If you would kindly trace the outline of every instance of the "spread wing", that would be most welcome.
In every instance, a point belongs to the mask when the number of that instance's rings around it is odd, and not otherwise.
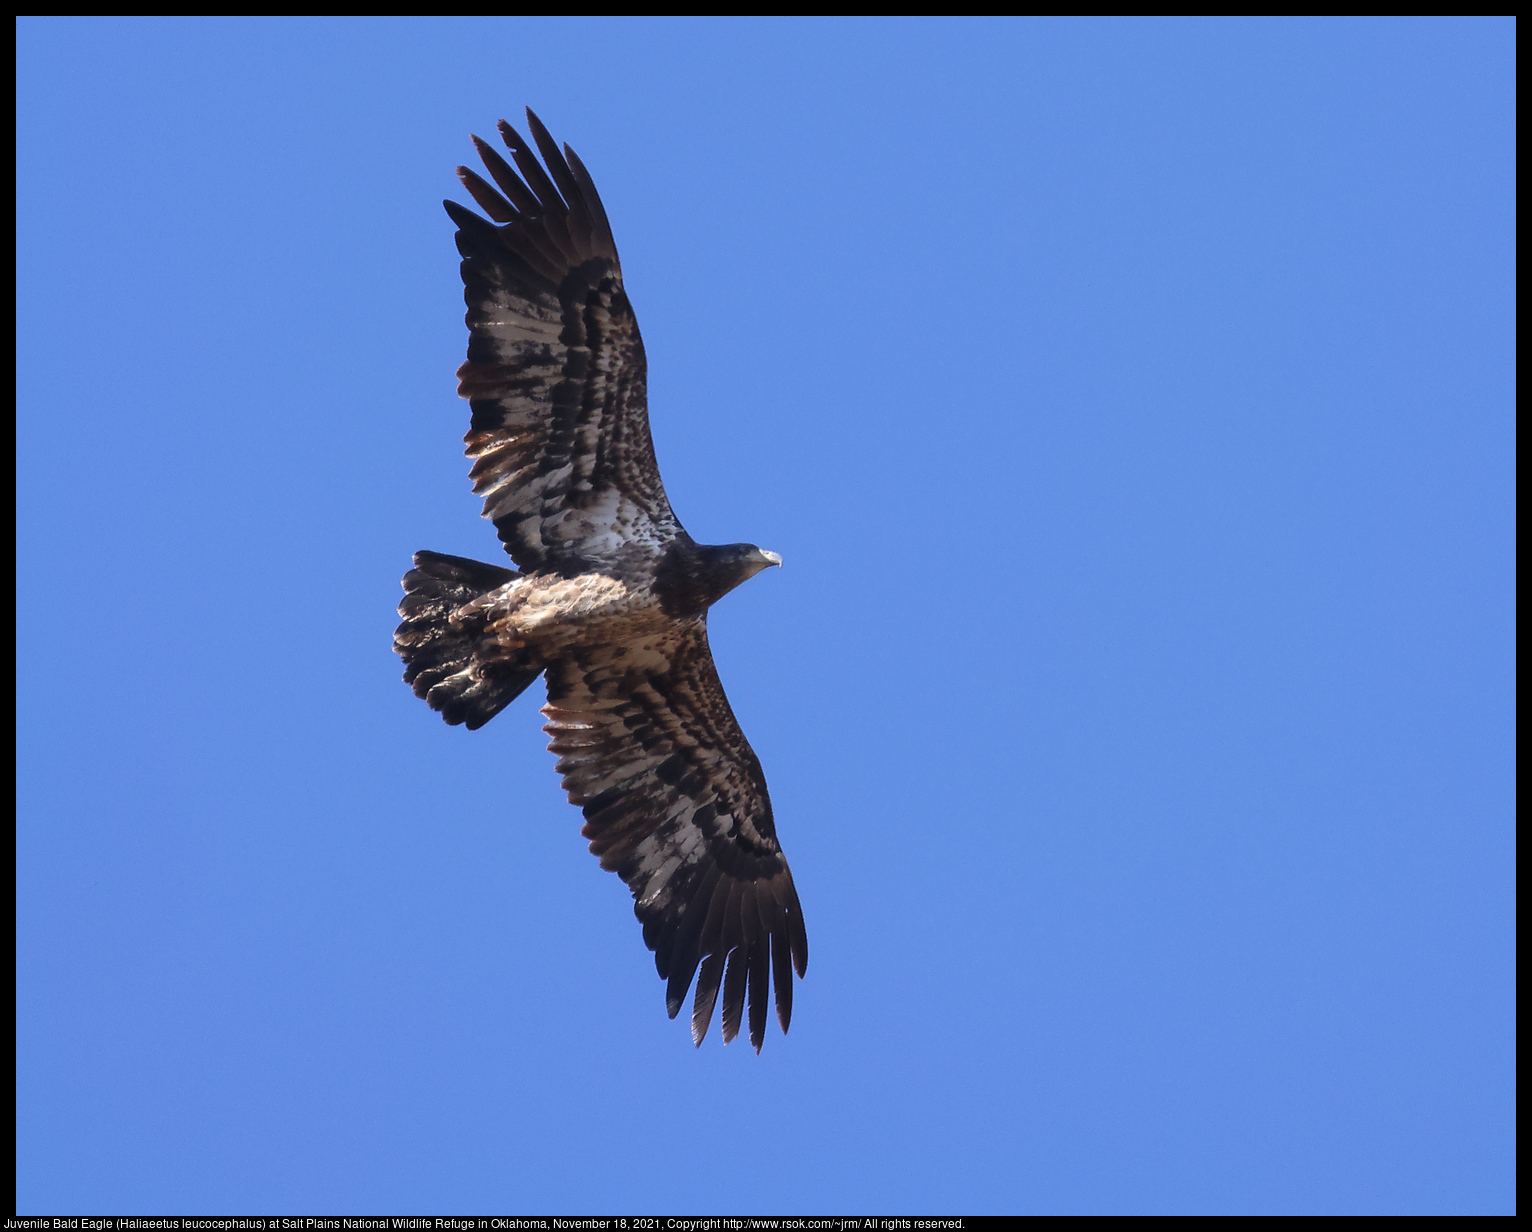
[[[801,909],[788,865],[777,842],[764,775],[725,697],[707,642],[705,624],[698,618],[636,645],[579,649],[548,671],[547,730],[570,801],[584,807],[584,834],[604,868],[617,871],[635,895],[635,911],[667,989],[667,1011],[674,1018],[696,974],[692,1020],[693,1039],[700,1045],[723,983],[722,1031],[726,1043],[738,1033],[748,989],[750,1040],[758,1052],[764,1039],[769,977],[774,981],[778,1019],[785,1033],[791,1017],[793,967],[801,977],[806,970],[807,945]]]
[[[483,141],[473,138],[495,186],[461,166],[457,175],[494,224],[453,202],[443,202],[457,230],[470,338],[466,363],[459,370],[459,393],[471,401],[472,419],[465,452],[476,460],[469,474],[508,552],[522,569],[557,568],[566,563],[612,561],[621,554],[657,555],[679,531],[659,477],[648,424],[645,355],[637,324],[622,285],[618,256],[603,206],[582,163],[566,145],[563,154],[530,109],[528,121],[547,168],[546,173],[520,135],[502,120],[499,129],[521,175]]]

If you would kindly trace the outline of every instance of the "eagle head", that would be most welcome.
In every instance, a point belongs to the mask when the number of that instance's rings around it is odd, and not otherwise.
[[[679,540],[670,546],[656,571],[655,590],[665,610],[673,616],[698,615],[727,593],[765,568],[782,565],[782,558],[776,553],[763,550],[753,544],[705,545]]]
[[[782,565],[782,557],[777,553],[764,550],[752,544],[729,544],[724,550],[736,554],[736,558],[740,561],[744,571],[740,581],[745,580],[768,567]]]

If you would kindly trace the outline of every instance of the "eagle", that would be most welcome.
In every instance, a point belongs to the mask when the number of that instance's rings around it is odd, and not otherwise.
[[[469,339],[458,392],[471,403],[471,423],[465,441],[473,487],[516,569],[429,551],[417,552],[405,577],[394,647],[405,663],[404,679],[447,723],[480,729],[541,676],[547,684],[546,728],[568,800],[582,809],[590,851],[626,882],[674,1019],[696,977],[690,1029],[700,1047],[722,992],[721,1033],[726,1044],[739,1033],[748,996],[749,1039],[760,1052],[772,987],[781,1030],[789,1029],[794,979],[807,971],[807,941],[799,899],[777,836],[763,770],[727,700],[707,640],[709,606],[781,557],[752,544],[706,545],[693,541],[676,518],[661,482],[648,424],[645,353],[604,206],[584,165],[567,144],[561,150],[530,108],[526,120],[538,153],[503,119],[497,126],[514,164],[477,136],[471,137],[493,184],[464,166],[455,173],[489,220],[449,199],[443,203],[457,230]]]

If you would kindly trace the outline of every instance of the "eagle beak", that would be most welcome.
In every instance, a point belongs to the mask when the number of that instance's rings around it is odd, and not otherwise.
[[[743,562],[747,570],[744,576],[748,577],[757,574],[770,566],[782,566],[782,557],[776,553],[753,547],[744,555]]]

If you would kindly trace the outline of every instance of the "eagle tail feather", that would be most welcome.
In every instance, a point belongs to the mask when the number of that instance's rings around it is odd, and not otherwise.
[[[394,634],[394,649],[405,662],[404,681],[451,725],[465,724],[471,731],[485,725],[536,680],[546,666],[526,652],[508,652],[484,630],[485,613],[454,625],[451,619],[454,613],[481,596],[522,576],[515,571],[455,556],[423,551],[414,555],[414,567],[403,577],[405,595],[398,608],[403,620]]]

